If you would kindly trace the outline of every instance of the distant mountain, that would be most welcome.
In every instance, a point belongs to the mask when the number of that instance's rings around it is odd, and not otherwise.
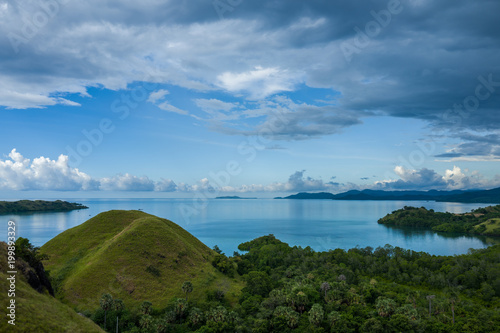
[[[460,194],[453,195],[440,197],[436,201],[458,202],[469,203],[500,203],[500,188],[496,188],[491,190],[475,191],[467,192]]]
[[[285,197],[277,197],[274,199],[320,199],[343,200],[399,200],[401,201],[424,200],[447,202],[480,203],[500,203],[500,188],[489,190],[470,190],[466,191],[462,190],[442,191],[435,190],[423,191],[394,191],[372,190],[353,190],[337,194],[324,192],[318,193],[309,193],[303,192]]]
[[[256,199],[258,198],[252,197],[247,197],[231,196],[221,196],[214,198],[217,199]]]
[[[275,199],[331,199],[335,199],[335,195],[331,193],[324,192],[318,193],[312,193],[303,192],[285,197],[275,197]]]

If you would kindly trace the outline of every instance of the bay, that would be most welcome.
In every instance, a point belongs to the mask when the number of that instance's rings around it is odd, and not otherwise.
[[[40,246],[61,232],[78,225],[99,213],[114,209],[129,210],[139,210],[171,220],[181,226],[210,247],[217,245],[228,255],[232,255],[239,244],[267,234],[273,234],[282,241],[294,246],[310,247],[318,252],[337,248],[348,249],[357,246],[363,247],[370,246],[374,248],[387,244],[417,251],[423,251],[437,255],[451,255],[467,253],[469,248],[477,249],[500,243],[500,239],[488,237],[456,235],[404,228],[388,227],[377,223],[378,219],[395,210],[407,206],[425,207],[437,211],[463,213],[489,204],[469,204],[422,201],[337,201],[331,200],[211,199],[203,201],[188,199],[82,199],[74,198],[65,200],[85,204],[89,209],[67,212],[19,214],[4,215],[0,217],[4,226],[0,232],[1,240],[7,240],[7,223],[10,219],[16,222],[17,237],[29,238],[34,245]]]

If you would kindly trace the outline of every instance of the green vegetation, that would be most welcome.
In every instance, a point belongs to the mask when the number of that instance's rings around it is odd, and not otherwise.
[[[138,211],[113,211],[101,214],[79,226],[64,232],[43,246],[38,254],[50,256],[47,263],[53,280],[57,285],[57,296],[63,301],[71,304],[108,332],[162,332],[496,332],[500,326],[500,245],[458,256],[436,256],[390,246],[371,248],[337,249],[318,253],[310,248],[292,247],[269,235],[242,244],[237,248],[244,253],[226,257],[216,245],[212,251],[175,223]],[[463,216],[486,219],[471,228],[487,228],[498,223],[498,207],[487,207]]]
[[[472,210],[470,213],[459,214],[435,212],[427,209],[423,207],[419,208],[409,207],[406,206],[402,209],[394,211],[379,220],[378,223],[381,224],[420,228],[428,228],[438,232],[451,232],[477,234],[492,236],[500,236],[500,205]]]
[[[108,312],[107,330],[114,332],[119,317],[119,329],[124,332],[478,332],[496,332],[500,324],[500,245],[481,250],[471,250],[469,254],[457,256],[433,256],[423,252],[416,252],[386,245],[378,248],[356,248],[346,251],[339,249],[323,252],[315,252],[309,248],[291,247],[270,235],[240,245],[239,249],[248,253],[229,258],[243,277],[245,285],[240,295],[238,304],[232,305],[225,300],[223,295],[207,294],[205,299],[187,300],[188,281],[183,284],[179,291],[183,291],[186,297],[172,299],[164,305],[144,301],[140,307]],[[92,317],[99,325],[104,325],[105,315],[103,308],[97,308]]]
[[[5,201],[0,201],[0,214],[22,213],[33,212],[46,212],[50,211],[54,212],[76,210],[89,208],[79,203],[72,203],[60,200],[52,201],[34,200],[36,201],[26,200],[21,200],[13,202]]]
[[[102,294],[109,293],[115,298],[119,298],[129,307],[135,307],[147,300],[158,306],[166,303],[174,297],[183,297],[182,285],[184,281],[191,281],[193,290],[189,296],[190,300],[204,299],[207,292],[221,291],[231,303],[236,303],[242,283],[237,274],[226,276],[213,266],[212,261],[220,256],[182,228],[170,221],[156,217],[140,211],[110,211],[98,215],[84,223],[60,234],[42,246],[40,252],[50,257],[45,264],[50,273],[57,297],[80,310],[94,310]]]
[[[46,292],[40,293],[35,290],[28,284],[27,279],[21,271],[21,266],[26,272],[31,271],[28,263],[19,257],[16,260],[18,274],[16,274],[15,300],[16,308],[15,326],[8,324],[5,310],[9,304],[11,298],[8,296],[9,284],[7,270],[7,244],[0,241],[0,295],[0,305],[3,310],[2,320],[0,320],[0,332],[65,332],[72,333],[103,332],[100,328],[89,319],[77,314],[74,310],[60,302]]]

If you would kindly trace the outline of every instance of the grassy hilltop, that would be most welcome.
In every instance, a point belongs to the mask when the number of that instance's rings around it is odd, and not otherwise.
[[[242,286],[240,281],[224,275],[211,265],[216,253],[175,223],[140,211],[110,211],[102,213],[82,224],[60,234],[42,246],[41,253],[48,255],[50,259],[44,263],[50,273],[58,295],[65,302],[81,309],[93,310],[99,306],[99,298],[104,293],[110,293],[113,297],[122,299],[127,306],[137,306],[145,300],[152,302],[155,306],[163,306],[174,297],[183,296],[181,287],[184,281],[191,281],[194,288],[190,296],[193,300],[204,298],[207,290],[223,290],[228,300],[233,303]]]
[[[25,277],[18,271],[16,275],[16,289],[15,293],[16,309],[16,317],[15,326],[8,324],[5,310],[9,304],[10,298],[7,296],[9,288],[7,270],[7,244],[0,241],[0,294],[2,295],[0,302],[3,316],[0,322],[0,332],[63,332],[80,333],[103,332],[100,328],[89,319],[79,315],[72,309],[51,296],[47,293],[40,293],[33,289],[28,283]],[[29,265],[18,258],[16,264],[25,266]]]

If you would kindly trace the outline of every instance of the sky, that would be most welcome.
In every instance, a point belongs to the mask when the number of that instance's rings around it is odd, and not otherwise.
[[[500,1],[430,0],[351,1],[243,0],[140,1],[0,0],[0,198],[42,197],[210,197],[228,195],[267,197],[304,191],[337,193],[354,189],[411,190],[489,189],[500,186],[500,37]]]

